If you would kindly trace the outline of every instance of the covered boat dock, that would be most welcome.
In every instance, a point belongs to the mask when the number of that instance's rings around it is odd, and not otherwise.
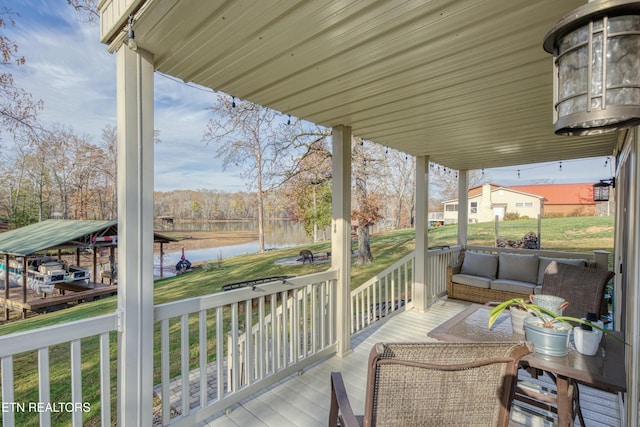
[[[3,292],[0,298],[0,307],[4,308],[5,320],[9,320],[11,311],[21,312],[24,318],[28,312],[44,312],[54,307],[85,301],[90,301],[103,296],[117,294],[117,287],[111,279],[108,284],[99,283],[103,272],[109,272],[114,280],[116,276],[116,250],[118,243],[118,226],[116,221],[68,220],[47,220],[0,234],[0,250],[2,270],[0,274],[0,286]],[[46,265],[40,262],[45,257],[53,265],[73,264],[56,276],[52,276]],[[163,244],[177,240],[154,232],[154,243],[160,243],[161,253]],[[63,257],[73,262],[62,263]]]

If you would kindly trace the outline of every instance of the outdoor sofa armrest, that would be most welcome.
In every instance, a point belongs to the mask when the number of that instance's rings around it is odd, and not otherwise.
[[[341,372],[331,372],[331,398],[328,427],[336,427],[340,420],[340,426],[345,427],[359,427],[359,423],[352,410],[347,394],[342,377]]]
[[[450,266],[451,272],[453,274],[460,274],[462,265],[462,263],[461,261],[457,263]]]

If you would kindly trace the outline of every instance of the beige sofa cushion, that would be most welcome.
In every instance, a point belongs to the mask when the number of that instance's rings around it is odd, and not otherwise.
[[[473,276],[479,276],[492,279],[495,279],[498,267],[498,256],[494,254],[488,254],[466,251],[460,273]]]
[[[523,298],[525,298],[529,295],[535,293],[535,289],[536,285],[533,283],[511,280],[498,279],[491,282],[491,289],[523,294]]]
[[[503,280],[511,280],[531,283],[532,285],[536,284],[538,276],[538,256],[535,254],[523,254],[501,253],[499,255],[499,266],[497,278]]]
[[[459,284],[476,287],[478,288],[489,289],[491,285],[491,279],[483,277],[471,275],[463,274],[457,274],[452,276],[452,281]]]

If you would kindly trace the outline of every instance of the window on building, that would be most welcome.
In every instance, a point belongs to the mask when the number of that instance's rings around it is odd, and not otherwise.
[[[458,210],[458,204],[450,204],[445,206],[445,210],[449,212],[457,212]]]
[[[471,202],[470,205],[470,213],[477,214],[477,206],[478,206],[477,202]]]
[[[533,202],[516,202],[515,205],[517,207],[533,207]]]

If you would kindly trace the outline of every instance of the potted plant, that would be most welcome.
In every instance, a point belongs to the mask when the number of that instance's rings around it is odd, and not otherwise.
[[[533,315],[523,320],[526,339],[534,343],[535,351],[542,354],[557,356],[567,355],[568,349],[569,337],[573,327],[572,322],[586,325],[602,333],[607,334],[624,343],[624,341],[603,328],[601,324],[578,318],[562,315],[560,310],[555,310],[545,305],[533,304],[531,295],[528,301],[523,298],[517,298],[506,301],[494,307],[489,313],[489,329],[503,311],[511,307],[518,307],[522,310],[530,313]]]
[[[528,301],[521,299],[517,299],[518,302],[508,305],[512,326],[512,331],[521,334],[525,335],[524,324],[525,318],[536,316],[536,312],[528,308],[531,304],[545,308],[551,311],[556,315],[562,315],[564,308],[569,304],[562,298],[550,295],[530,295]]]

